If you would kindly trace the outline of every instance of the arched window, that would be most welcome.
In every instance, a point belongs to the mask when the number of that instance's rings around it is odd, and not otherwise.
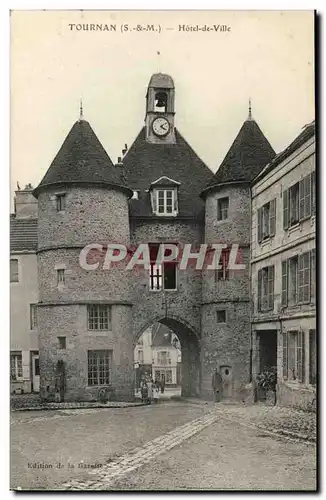
[[[157,92],[155,95],[155,106],[154,111],[157,112],[165,113],[167,110],[167,95],[166,93],[161,91],[162,92]]]

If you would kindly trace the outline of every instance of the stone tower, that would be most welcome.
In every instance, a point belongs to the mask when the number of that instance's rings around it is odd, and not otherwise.
[[[249,108],[249,117],[243,124],[237,136],[211,182],[202,193],[205,203],[205,240],[207,244],[217,243],[226,245],[221,254],[220,263],[221,269],[211,272],[206,270],[203,275],[202,324],[201,362],[202,372],[202,396],[208,395],[211,391],[211,379],[213,368],[219,368],[222,377],[224,397],[239,397],[250,380],[251,332],[250,322],[251,304],[250,279],[250,182],[275,155],[274,151],[257,124],[251,117],[251,112]],[[232,260],[244,266],[243,270],[228,269],[228,263]],[[234,244],[238,245],[236,260],[231,257],[230,247]]]
[[[123,159],[129,187],[137,192],[137,197],[129,201],[131,240],[132,245],[147,244],[152,248],[153,262],[155,258],[155,250],[159,244],[177,245],[182,249],[185,244],[193,244],[192,252],[198,251],[198,247],[204,240],[204,203],[200,196],[201,192],[213,178],[213,174],[193,150],[180,133],[175,124],[175,95],[174,82],[169,75],[159,73],[152,76],[147,89],[145,124]],[[149,325],[159,322],[169,327],[179,338],[182,350],[182,395],[195,395],[200,393],[200,368],[201,308],[202,286],[201,271],[188,266],[186,270],[180,270],[179,256],[173,263],[155,268],[154,261],[149,272],[134,274],[132,279],[133,295],[133,326],[134,344]]]
[[[132,398],[133,354],[131,336],[131,305],[128,273],[118,267],[105,271],[100,263],[97,269],[91,270],[80,261],[81,251],[86,245],[95,244],[105,246],[111,242],[129,245],[128,199],[133,193],[127,188],[121,164],[114,166],[90,125],[82,117],[73,126],[43,179],[33,194],[38,200],[38,256],[39,296],[38,310],[40,365],[40,391],[42,399],[87,400],[97,399],[100,385],[113,386],[119,399],[128,399]],[[87,254],[85,264],[95,264],[103,258],[101,250],[97,255],[94,251]]]

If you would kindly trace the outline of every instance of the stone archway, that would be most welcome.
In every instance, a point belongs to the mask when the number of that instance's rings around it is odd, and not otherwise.
[[[179,339],[181,346],[181,360],[182,372],[181,395],[185,397],[190,397],[199,396],[200,392],[200,342],[198,334],[193,329],[186,321],[175,317],[161,317],[157,316],[150,319],[139,329],[134,339],[134,347],[138,340],[138,339],[147,328],[153,324],[160,323],[166,326],[175,333]]]

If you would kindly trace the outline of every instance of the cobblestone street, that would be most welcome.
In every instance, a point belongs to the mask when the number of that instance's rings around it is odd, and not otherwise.
[[[46,411],[13,412],[11,418],[11,488],[18,489],[100,490],[105,489],[250,489],[314,490],[315,486],[315,447],[312,443],[274,435],[272,430],[284,419],[289,421],[290,415],[298,417],[298,413],[287,409],[269,408],[256,406],[248,407],[237,405],[192,404],[181,402],[163,402],[157,405],[134,408],[87,409]],[[312,422],[314,414],[306,414],[301,417]]]

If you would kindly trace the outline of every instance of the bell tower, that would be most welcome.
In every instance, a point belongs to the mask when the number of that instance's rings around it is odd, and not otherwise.
[[[174,82],[170,76],[162,73],[153,74],[149,83],[146,98],[146,114],[145,118],[146,132],[146,141],[150,143],[159,144],[175,144],[174,117],[175,113],[174,109],[175,99],[175,95]]]

